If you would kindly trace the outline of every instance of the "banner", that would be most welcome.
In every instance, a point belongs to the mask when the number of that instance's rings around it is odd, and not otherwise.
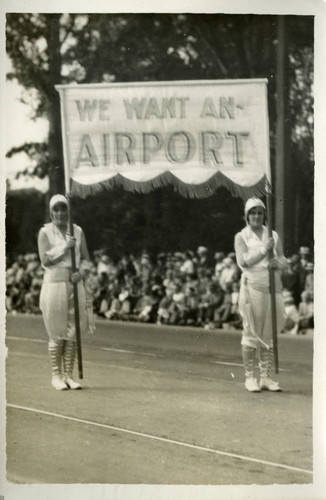
[[[55,86],[60,94],[66,182],[66,191],[84,197],[104,188],[109,189],[119,185],[128,190],[145,193],[171,183],[182,195],[192,197],[206,197],[212,195],[218,187],[225,186],[234,194],[245,198],[264,194],[266,181],[270,182],[269,150],[269,134],[267,104],[267,80],[218,80],[95,84]]]

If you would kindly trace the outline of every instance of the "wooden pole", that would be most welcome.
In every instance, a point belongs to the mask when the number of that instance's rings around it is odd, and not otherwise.
[[[70,236],[73,237],[74,233],[71,205],[71,199],[70,195],[71,181],[69,174],[69,162],[67,133],[66,124],[68,123],[66,105],[66,95],[63,89],[59,90],[60,95],[61,120],[63,145],[64,165],[64,175],[66,196],[68,203],[68,213]],[[82,354],[81,343],[79,309],[78,290],[78,283],[73,283],[74,306],[75,324],[77,349],[78,371],[79,379],[83,379]],[[76,272],[76,264],[75,249],[71,247],[71,251],[72,273]]]
[[[83,379],[82,353],[81,345],[80,322],[79,311],[78,288],[78,283],[73,283],[74,306],[75,320],[76,337],[77,349],[78,369],[78,373],[79,379]],[[70,232],[70,236],[74,238],[74,231],[72,217],[71,205],[70,196],[67,196],[68,202],[69,224]],[[71,248],[72,273],[75,273],[77,270],[76,266],[75,247]]]
[[[275,277],[273,269],[269,269],[270,290],[271,300],[272,329],[273,347],[275,373],[279,373],[278,350],[277,325],[276,301],[275,292]],[[270,190],[268,187],[266,190],[267,214],[267,223],[268,233],[269,237],[272,237],[272,218],[271,195]],[[274,254],[272,248],[269,252],[269,259],[273,258]]]

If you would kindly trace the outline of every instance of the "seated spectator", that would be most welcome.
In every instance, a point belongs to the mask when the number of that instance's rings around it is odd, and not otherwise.
[[[119,292],[115,291],[109,307],[104,314],[105,317],[112,320],[116,320],[120,319],[120,311],[121,305],[119,299]]]
[[[153,268],[152,275],[155,279],[156,276],[162,277],[165,276],[166,268],[166,254],[164,253],[159,253],[157,257],[156,266]]]
[[[211,274],[208,269],[203,268],[199,268],[197,272],[197,290],[199,297],[207,292],[208,287],[212,280],[211,279]]]
[[[224,292],[225,292],[229,289],[229,285],[233,285],[231,284],[238,279],[239,269],[235,261],[230,257],[225,257],[223,261],[224,266],[220,274],[219,281],[221,287]]]
[[[118,297],[119,299],[120,304],[119,313],[119,319],[126,321],[128,320],[131,313],[131,303],[129,295],[129,291],[128,287],[125,287],[120,293]]]
[[[112,266],[112,264],[108,256],[106,255],[102,255],[99,260],[97,267],[97,273],[99,277],[103,275],[105,275],[109,276]]]
[[[299,333],[304,334],[308,331],[314,329],[314,312],[313,293],[308,291],[304,291],[301,295],[302,300],[299,306]]]
[[[172,296],[174,292],[174,288],[169,287],[165,287],[165,295],[161,300],[159,303],[158,307],[157,316],[157,324],[168,324],[170,319],[170,305],[171,307],[173,301]]]
[[[197,274],[195,273],[191,274],[187,274],[184,279],[183,289],[185,293],[186,294],[189,287],[193,288],[194,289],[196,294],[198,293],[197,291],[198,283]]]
[[[142,296],[137,303],[133,312],[137,321],[149,323],[153,323],[157,321],[157,312],[159,305],[159,293],[157,285],[152,286],[154,287],[148,287]]]
[[[168,322],[171,324],[176,325],[181,324],[185,324],[185,295],[183,289],[182,283],[177,281],[175,285],[175,290],[172,295],[172,302],[169,307],[170,316]]]
[[[310,251],[309,247],[300,247],[299,251],[300,261],[300,265],[302,269],[305,269],[308,263],[310,263]]]
[[[17,303],[19,295],[19,290],[15,283],[14,279],[7,281],[6,290],[6,296],[5,301],[6,311],[9,312],[16,313],[17,311]]]
[[[149,255],[144,251],[141,256],[139,268],[139,274],[142,284],[142,289],[144,293],[146,289],[149,285],[151,275],[152,267],[152,266]]]
[[[195,266],[193,261],[194,257],[194,253],[190,250],[187,250],[185,254],[185,258],[180,268],[180,272],[184,275],[190,276],[188,275],[193,275],[195,271]]]
[[[166,272],[166,275],[164,280],[163,281],[163,287],[166,289],[168,289],[173,293],[175,289],[175,274],[173,270],[168,269]]]
[[[283,288],[291,292],[295,305],[298,306],[300,301],[300,296],[301,292],[300,287],[300,279],[298,263],[299,259],[298,255],[293,255],[292,257],[287,259],[288,266],[282,272],[281,277]]]
[[[223,261],[225,257],[225,254],[222,252],[216,252],[214,256],[215,264],[214,270],[214,274],[215,278],[219,281],[221,273],[221,272],[224,267]]]
[[[185,254],[184,254],[180,252],[175,252],[173,258],[173,267],[175,274],[179,276],[181,273],[181,271],[180,270],[185,261]]]
[[[309,262],[306,265],[306,272],[305,287],[305,291],[307,291],[313,293],[314,291],[314,267],[313,263]]]
[[[219,286],[216,282],[210,282],[205,293],[200,296],[199,299],[198,309],[199,309],[197,324],[199,326],[203,326],[209,328],[214,328],[219,325],[219,318],[218,307],[222,304],[223,300],[223,293]],[[216,326],[215,321],[217,324]]]
[[[41,311],[39,307],[39,299],[41,287],[41,285],[37,279],[33,279],[32,284],[30,291],[25,294],[24,299],[25,304],[24,305],[24,310],[26,313],[33,314],[41,314]]]
[[[209,263],[208,250],[207,248],[203,246],[199,246],[197,250],[197,265],[198,269],[202,268],[207,269],[209,268]]]
[[[215,327],[220,328],[224,325],[222,324],[231,321],[232,299],[232,283],[225,283],[225,290],[223,294],[223,300],[220,306],[216,309],[214,321]]]
[[[295,336],[298,332],[299,324],[299,312],[296,306],[291,292],[287,290],[283,290],[282,294],[284,302],[285,309],[286,315],[286,319],[284,328],[283,333],[289,333]]]
[[[238,281],[232,284],[231,303],[231,317],[229,321],[230,325],[237,329],[242,329],[243,326],[241,316],[239,312],[239,308],[238,304],[239,300],[239,294],[240,286]]]
[[[185,291],[185,311],[184,320],[185,324],[190,325],[195,325],[197,321],[199,309],[198,310],[199,302],[197,292],[194,286],[188,286]]]

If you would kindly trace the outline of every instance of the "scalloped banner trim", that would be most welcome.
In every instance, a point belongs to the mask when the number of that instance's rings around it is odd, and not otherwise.
[[[118,187],[121,187],[130,192],[142,194],[147,194],[155,190],[168,186],[172,186],[175,192],[186,198],[198,199],[207,198],[213,195],[220,187],[224,187],[228,189],[234,197],[239,197],[245,200],[254,196],[261,197],[265,195],[268,182],[265,175],[256,185],[246,187],[236,184],[220,172],[215,173],[208,181],[198,185],[188,184],[181,181],[170,172],[166,172],[152,179],[144,182],[131,181],[119,174],[109,179],[99,183],[87,185],[79,183],[71,178],[71,187],[70,194],[84,199],[105,190],[111,190]]]

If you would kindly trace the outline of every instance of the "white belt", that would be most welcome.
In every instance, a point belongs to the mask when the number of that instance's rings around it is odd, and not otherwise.
[[[70,268],[62,267],[59,267],[55,268],[46,268],[45,271],[44,275],[43,280],[44,283],[49,282],[70,282],[71,278],[71,270]]]

